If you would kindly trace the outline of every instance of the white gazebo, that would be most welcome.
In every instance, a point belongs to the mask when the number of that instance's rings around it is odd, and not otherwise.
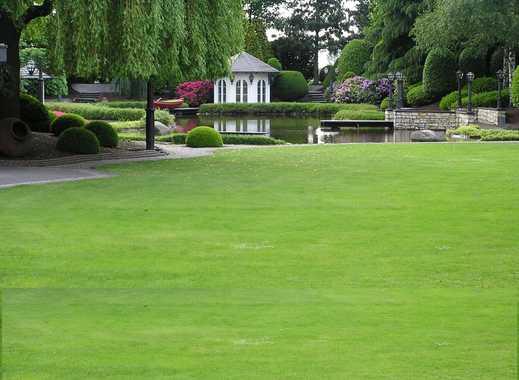
[[[271,93],[270,88],[274,74],[280,71],[267,64],[255,57],[245,52],[236,55],[231,58],[231,77],[221,78],[215,81],[214,92],[215,103],[270,103]]]

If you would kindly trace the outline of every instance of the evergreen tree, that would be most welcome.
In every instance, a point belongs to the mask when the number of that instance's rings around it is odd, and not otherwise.
[[[259,19],[255,19],[251,20],[244,20],[245,26],[245,51],[258,58],[265,62],[272,57],[272,51],[270,43],[268,40],[266,32],[266,28],[263,21]]]

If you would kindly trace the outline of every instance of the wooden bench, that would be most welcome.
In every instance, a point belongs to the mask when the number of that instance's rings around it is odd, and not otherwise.
[[[395,126],[393,121],[379,120],[322,120],[320,123],[322,128],[380,128],[391,129]]]
[[[102,98],[101,94],[97,93],[80,93],[73,98],[73,102],[84,103],[94,103],[98,102],[102,100]]]

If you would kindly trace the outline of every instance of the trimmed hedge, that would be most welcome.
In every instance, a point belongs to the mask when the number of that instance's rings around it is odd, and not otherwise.
[[[113,148],[117,147],[119,138],[116,132],[112,126],[108,122],[102,121],[93,121],[86,124],[84,128],[94,133],[98,139],[101,146],[104,147],[109,147]]]
[[[274,58],[270,58],[267,62],[267,64],[276,69],[279,71],[282,71],[283,68],[281,63],[277,58],[273,57]]]
[[[448,130],[447,133],[448,136],[457,135],[464,135],[471,138],[479,138],[483,141],[519,141],[519,130],[488,129],[482,129],[476,125],[466,125],[453,130]]]
[[[435,98],[430,96],[426,93],[423,85],[419,84],[409,89],[407,93],[407,104],[414,107],[422,106],[430,104],[434,102]]]
[[[115,108],[131,108],[144,109],[146,108],[147,102],[145,101],[130,100],[126,101],[110,101],[98,103],[101,105],[106,107]]]
[[[474,94],[493,91],[497,88],[497,81],[495,78],[487,77],[478,78],[473,81],[472,88]],[[456,90],[443,97],[440,102],[440,108],[443,110],[448,110],[457,107],[457,101],[458,91]],[[467,86],[464,86],[462,90],[462,98],[468,96]]]
[[[158,136],[157,135],[156,140],[162,142],[173,142],[171,143],[182,145],[186,143],[187,135],[187,133],[175,133],[170,135]]]
[[[92,132],[84,128],[74,127],[75,128],[70,128],[64,131],[60,136],[57,143],[57,149],[61,151],[79,154],[97,154],[100,150],[100,145],[96,135]]]
[[[432,99],[436,99],[448,93],[454,89],[456,84],[456,70],[457,72],[456,58],[452,52],[446,49],[435,48],[428,53],[425,64],[423,74],[423,85],[425,94]]]
[[[57,102],[59,103],[47,103],[47,107],[51,110],[77,114],[87,119],[92,120],[123,121],[134,121],[144,119],[146,112],[144,109],[134,108],[117,108],[110,106],[105,106],[106,103],[92,104]],[[174,119],[167,111],[161,110],[155,110],[155,120],[159,121],[167,125],[170,125]]]
[[[274,98],[285,101],[292,101],[300,99],[307,95],[309,89],[308,84],[304,77],[302,73],[297,71],[281,71],[276,77],[274,84],[272,88]]]
[[[511,89],[512,94],[512,98],[513,104],[515,107],[519,107],[519,67],[515,70],[512,83],[512,91]]]
[[[233,145],[282,145],[287,143],[282,140],[275,139],[267,136],[255,135],[239,135],[223,134],[222,137],[224,144]]]
[[[474,94],[472,97],[472,103],[473,107],[488,107],[493,108],[497,107],[497,91],[492,91],[490,92],[485,92],[478,94]],[[503,90],[501,97],[501,102],[504,107],[509,101],[509,90]],[[467,107],[468,101],[468,96],[462,99],[462,105]]]
[[[78,115],[74,114],[66,114],[56,118],[51,125],[51,130],[54,135],[58,136],[62,134],[66,130],[72,128],[80,128],[84,126],[87,122],[84,118]]]
[[[240,115],[244,114],[255,115],[271,114],[288,115],[294,114],[309,115],[332,114],[344,109],[355,110],[377,110],[376,105],[366,104],[350,104],[328,103],[311,103],[289,102],[276,102],[272,103],[266,103],[244,104],[240,103],[232,104],[205,104],[200,107],[200,113],[210,115]]]
[[[519,131],[515,130],[489,130],[489,131],[485,133],[481,136],[481,140],[484,141],[519,141]]]
[[[219,147],[223,146],[223,142],[222,137],[219,132],[214,129],[210,127],[201,126],[195,128],[189,132],[186,141],[186,145],[193,148],[214,147]]]
[[[21,120],[25,122],[30,128],[34,132],[50,132],[50,128],[51,120],[48,110],[46,108],[39,100],[32,96],[27,94],[20,94],[20,116]]]
[[[384,112],[367,110],[368,111],[343,110],[336,113],[333,118],[335,120],[384,120],[385,116]]]
[[[359,39],[355,39],[346,44],[342,51],[338,61],[339,78],[340,77],[342,81],[345,73],[352,72],[360,76],[364,71],[364,67],[371,57],[371,50],[368,43],[364,40]]]
[[[468,137],[472,137],[479,138],[485,132],[477,125],[464,125],[466,126],[461,126],[455,129],[451,129],[446,132],[447,136],[458,135],[464,135]]]

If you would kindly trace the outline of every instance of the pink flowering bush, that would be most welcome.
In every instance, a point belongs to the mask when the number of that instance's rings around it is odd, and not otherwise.
[[[188,103],[192,107],[197,107],[202,104],[212,102],[213,98],[213,92],[214,86],[212,81],[205,80],[203,81],[197,81],[180,83],[176,89],[176,96],[184,98],[184,102]]]
[[[338,103],[363,103],[380,104],[383,99],[389,95],[389,82],[386,78],[374,81],[360,76],[354,76],[354,77],[347,79],[336,87],[333,97],[333,100]]]

